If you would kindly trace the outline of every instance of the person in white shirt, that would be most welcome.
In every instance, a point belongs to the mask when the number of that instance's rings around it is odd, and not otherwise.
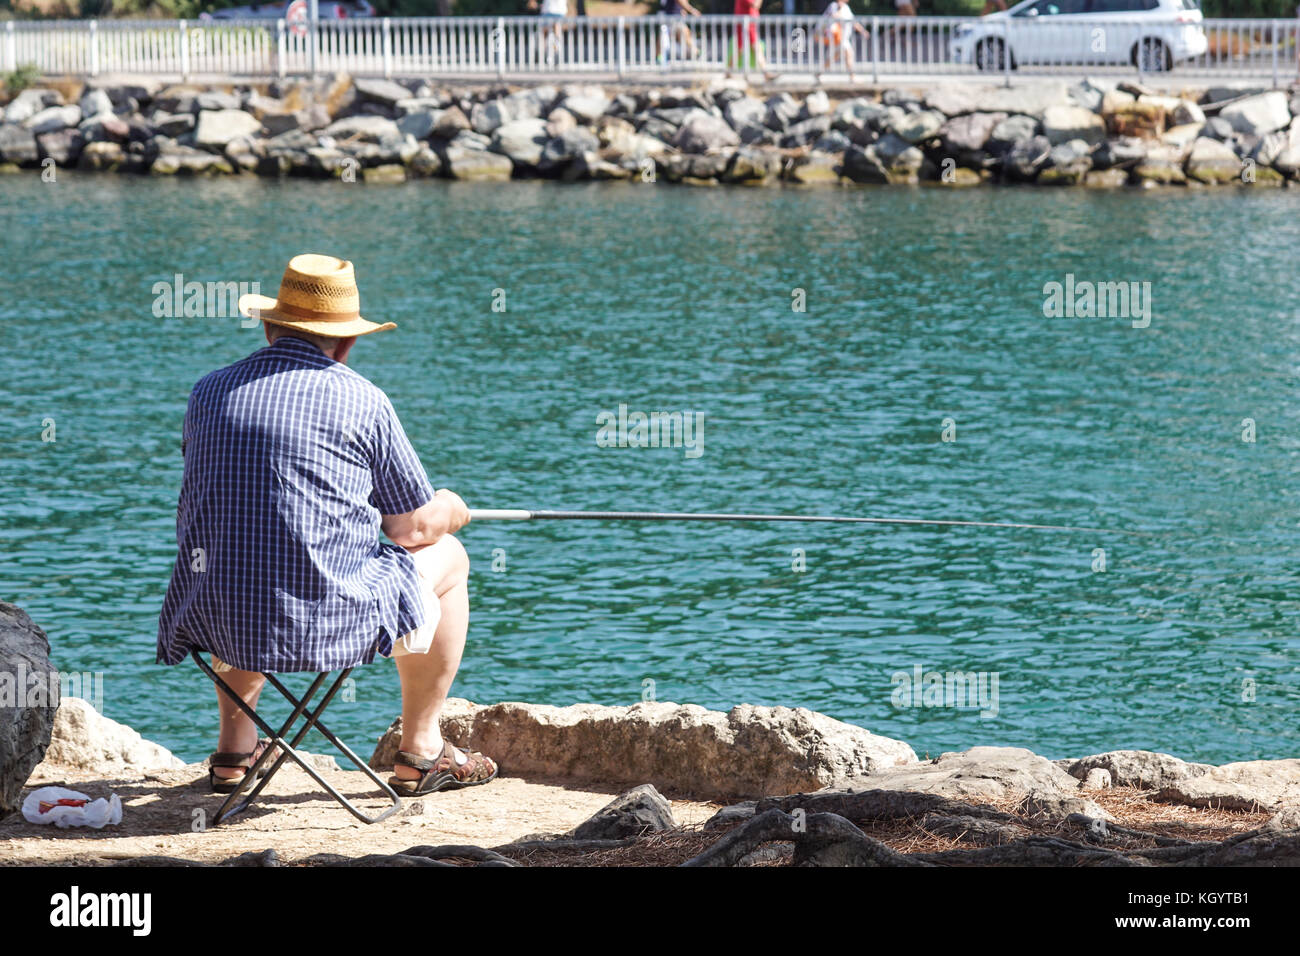
[[[563,20],[568,14],[568,0],[540,0],[540,9],[539,18],[541,26],[541,37],[547,65],[553,65],[558,57],[561,46],[561,39],[563,28]],[[528,0],[528,10],[538,9],[538,0]]]
[[[830,20],[826,32],[833,51],[832,56],[838,55],[844,59],[850,82],[854,81],[853,67],[855,54],[854,47],[854,32],[867,36],[871,34],[857,22],[847,0],[833,0],[822,15]]]

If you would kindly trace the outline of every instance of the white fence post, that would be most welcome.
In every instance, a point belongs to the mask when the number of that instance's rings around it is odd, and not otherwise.
[[[504,49],[505,26],[503,17],[497,17],[492,36],[492,48],[495,55],[498,79],[503,79],[505,74]]]
[[[393,69],[393,58],[392,54],[390,20],[386,16],[382,21],[382,42],[383,64],[384,77],[388,78],[391,77]]]
[[[276,49],[277,71],[278,76],[283,79],[286,74],[286,59],[287,53],[286,30],[286,24],[284,19],[279,19],[276,23]]]
[[[189,57],[189,41],[187,23],[183,18],[178,24],[179,30],[179,48],[181,76],[183,81],[188,80],[190,70]]]
[[[617,75],[620,80],[625,76],[625,17],[619,16],[617,22]]]
[[[14,22],[11,20],[6,22],[5,62],[6,68],[10,71],[16,71],[18,67],[17,61],[16,50],[15,27]]]
[[[877,85],[879,81],[879,66],[881,45],[880,44],[880,25],[878,16],[872,16],[871,21],[872,55],[872,81],[873,85]]]
[[[1279,56],[1278,49],[1281,30],[1281,22],[1277,20],[1272,20],[1270,26],[1270,31],[1272,51],[1272,85],[1275,90],[1279,85]]]
[[[98,75],[99,71],[98,38],[97,20],[89,20],[89,70],[92,77]]]

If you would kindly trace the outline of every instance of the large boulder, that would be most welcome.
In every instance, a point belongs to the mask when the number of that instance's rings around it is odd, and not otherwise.
[[[233,140],[241,137],[254,135],[261,130],[262,124],[256,117],[239,109],[219,109],[215,110],[204,110],[199,113],[195,130],[195,144],[200,147],[222,149]]]
[[[1050,143],[1055,146],[1074,140],[1082,140],[1091,146],[1100,143],[1106,136],[1105,123],[1100,115],[1082,107],[1069,105],[1059,105],[1046,108],[1042,120],[1043,130]]]
[[[854,789],[877,789],[931,793],[955,799],[973,798],[999,798],[1037,793],[1074,794],[1078,788],[1078,780],[1049,760],[1023,748],[982,746],[955,753],[945,753],[928,762],[884,769],[853,781]]]
[[[1218,184],[1239,180],[1242,172],[1242,162],[1232,149],[1220,141],[1204,137],[1200,137],[1194,141],[1187,159],[1185,170],[1190,179],[1209,184]]]
[[[516,166],[536,167],[541,159],[543,149],[548,139],[546,121],[538,118],[513,120],[498,127],[492,135],[491,149],[510,158]]]
[[[934,110],[924,110],[918,112],[908,113],[893,119],[889,125],[889,131],[910,144],[919,144],[935,137],[945,122],[945,114]]]
[[[1047,108],[1073,103],[1065,82],[1045,81],[1011,87],[964,84],[942,84],[927,92],[924,102],[927,108],[937,110],[949,117],[979,111],[1019,114],[1042,118]]]
[[[359,114],[337,120],[318,132],[321,137],[327,136],[337,141],[351,139],[363,142],[378,143],[385,140],[400,139],[402,135],[394,121],[385,117],[373,115]]]
[[[514,165],[509,158],[501,154],[454,143],[445,147],[441,155],[443,170],[453,178],[461,180],[492,181],[503,181],[511,179]]]
[[[1186,153],[1186,148],[1160,143],[1149,148],[1143,158],[1134,165],[1132,176],[1138,182],[1144,185],[1158,185],[1181,184],[1187,182],[1183,166]]]
[[[675,825],[671,805],[652,785],[646,784],[634,788],[620,795],[587,820],[573,829],[569,835],[575,840],[598,839],[618,840],[672,829]]]
[[[917,761],[910,746],[808,710],[739,705],[726,714],[698,706],[655,702],[615,708],[582,703],[563,708],[510,702],[481,707],[455,698],[445,708],[441,728],[450,740],[481,751],[498,760],[505,774],[553,776],[608,783],[652,782],[656,787],[713,798],[787,794],[825,787],[835,780],[853,778]],[[395,722],[379,743],[369,764],[378,770],[391,767],[400,735],[400,722]]]
[[[411,98],[412,92],[400,84],[389,80],[378,78],[354,78],[353,86],[359,99],[389,107],[393,107],[400,101]]]
[[[14,125],[2,125],[0,129],[0,162],[20,164],[34,164],[38,158],[38,149],[35,135],[30,130]]]
[[[20,795],[33,770],[41,761],[50,743],[59,705],[60,688],[58,674],[49,661],[50,646],[46,635],[20,607],[0,601],[0,660],[4,669],[0,673],[0,820],[14,812],[20,805]]]
[[[84,699],[68,697],[60,702],[54,719],[50,743],[40,770],[53,774],[63,769],[116,775],[137,774],[183,767],[184,763],[164,747],[143,738],[133,729],[101,715]]]
[[[1257,137],[1286,127],[1291,121],[1288,97],[1283,91],[1273,90],[1257,95],[1244,97],[1223,107],[1218,115],[1230,122],[1237,131]]]
[[[1007,119],[1006,114],[996,113],[975,112],[954,117],[943,124],[939,131],[941,147],[944,156],[952,158],[959,166],[985,166],[992,160],[986,148],[995,127]]]
[[[688,153],[703,153],[713,149],[740,146],[740,140],[735,131],[721,118],[697,109],[687,117],[678,130],[672,142],[674,146]]]
[[[16,124],[23,123],[36,114],[48,107],[59,105],[63,102],[63,96],[56,91],[42,88],[32,88],[20,92],[3,110],[3,118],[5,123]]]
[[[76,127],[80,122],[82,117],[80,107],[74,105],[49,107],[38,112],[24,121],[22,125],[38,136],[44,133],[57,131],[71,127]]]
[[[1155,800],[1201,807],[1210,807],[1229,810],[1278,810],[1300,806],[1300,759],[1280,759],[1232,763],[1210,769],[1205,773],[1185,776],[1168,784],[1156,793]]]

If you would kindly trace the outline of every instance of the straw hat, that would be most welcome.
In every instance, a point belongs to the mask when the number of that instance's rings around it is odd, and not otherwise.
[[[365,320],[359,313],[359,295],[352,262],[327,255],[303,254],[291,258],[282,278],[277,299],[251,292],[240,297],[237,307],[244,316],[259,318],[269,323],[328,337],[346,338],[396,328],[393,322],[379,324]]]

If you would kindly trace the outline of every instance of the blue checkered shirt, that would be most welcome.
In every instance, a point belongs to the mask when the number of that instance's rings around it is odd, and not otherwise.
[[[434,491],[385,393],[305,340],[286,338],[200,380],[190,395],[183,430],[184,473],[177,515],[178,556],[159,619],[157,662],[178,664],[194,646],[240,669],[275,672],[331,670],[363,663],[390,653],[394,641],[424,624],[424,606],[414,559],[400,547],[380,540],[380,515],[410,512],[430,501]]]

